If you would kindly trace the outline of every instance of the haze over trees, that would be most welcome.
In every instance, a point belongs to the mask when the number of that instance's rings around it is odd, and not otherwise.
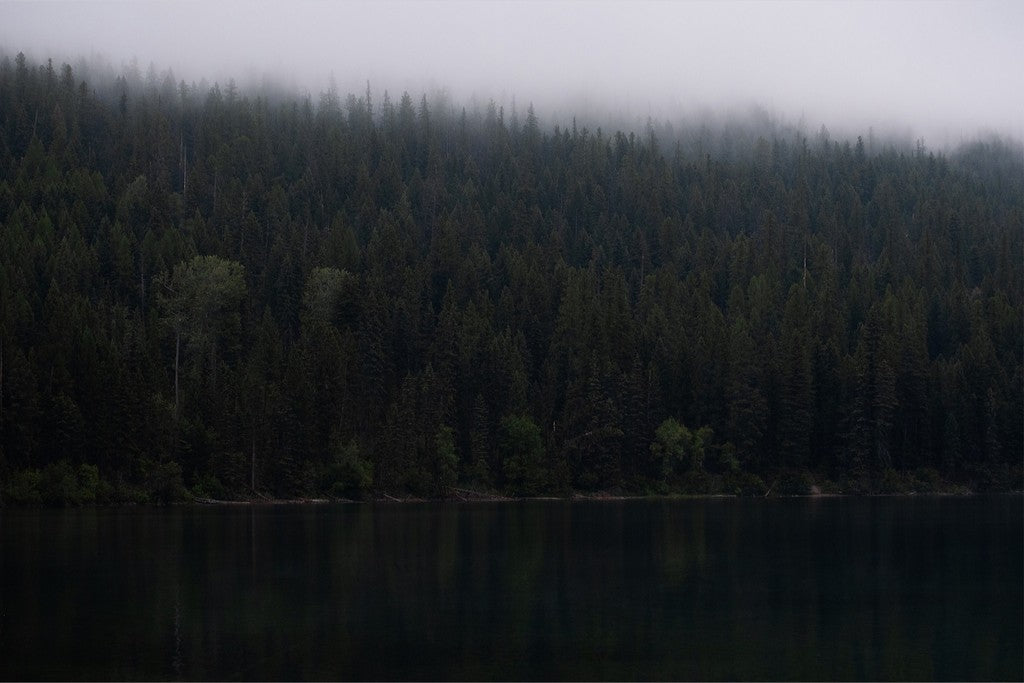
[[[544,124],[533,112],[473,111],[421,97],[325,92],[317,98],[184,84],[166,76],[78,75],[68,65],[31,64],[22,56],[0,60],[0,489],[4,502],[172,501],[183,497],[449,495],[458,488],[532,495],[581,491],[806,492],[812,483],[848,491],[931,490],[953,483],[980,489],[1020,488],[1024,405],[1024,165],[1019,144],[988,140],[945,154],[768,126],[717,134],[704,128],[626,132]]]

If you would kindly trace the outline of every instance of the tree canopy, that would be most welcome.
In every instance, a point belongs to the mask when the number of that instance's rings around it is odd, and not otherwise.
[[[530,109],[524,121],[494,105],[470,112],[447,101],[329,94],[319,98],[196,84],[30,64],[21,56],[0,59],[0,490],[4,502],[163,501],[182,497],[448,495],[461,486],[525,495],[582,490],[732,492],[803,490],[807,483],[850,491],[1020,488],[1024,447],[1024,165],[1019,144],[988,140],[944,154],[917,147],[837,140],[765,121],[724,129],[649,125],[645,134],[546,124]]]

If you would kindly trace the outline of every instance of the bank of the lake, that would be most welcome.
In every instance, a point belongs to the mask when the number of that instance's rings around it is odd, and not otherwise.
[[[842,495],[963,495],[1019,491],[1024,489],[1024,470],[1015,467],[995,477],[990,472],[966,473],[956,478],[944,477],[931,467],[897,471],[890,469],[868,475],[835,477],[803,470],[778,470],[759,474],[743,471],[692,471],[666,482],[635,481],[633,485],[591,490],[557,487],[528,492],[505,487],[460,482],[432,492],[411,492],[407,490],[379,490],[369,486],[312,487],[297,495],[279,492],[260,486],[231,489],[208,477],[187,488],[180,470],[173,462],[156,469],[156,473],[136,482],[122,478],[108,479],[93,465],[72,466],[64,460],[43,468],[8,472],[0,483],[0,506],[79,507],[93,505],[161,505],[187,503],[302,503],[359,501],[502,500],[537,498],[623,498],[712,496],[751,497]]]
[[[440,498],[382,496],[363,499],[331,498],[274,498],[262,496],[227,499],[192,498],[175,504],[182,505],[223,506],[276,505],[287,506],[320,505],[419,504],[506,503],[546,501],[579,502],[602,502],[717,499],[739,499],[745,497],[732,494],[669,493],[663,494],[612,494],[600,492],[590,493],[576,492],[563,496],[542,496],[514,497],[473,491],[472,495],[456,495]],[[1023,491],[1008,491],[995,494],[974,492],[963,487],[954,489],[928,492],[872,493],[815,492],[804,494],[765,495],[761,498],[819,499],[852,497],[863,498],[891,498],[966,497],[984,495],[1024,495]]]

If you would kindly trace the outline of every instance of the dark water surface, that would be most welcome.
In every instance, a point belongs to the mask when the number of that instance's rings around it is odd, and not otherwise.
[[[7,679],[491,679],[1022,679],[1024,675],[1024,498],[1009,496],[958,498],[872,498],[502,503],[0,511],[0,677]]]

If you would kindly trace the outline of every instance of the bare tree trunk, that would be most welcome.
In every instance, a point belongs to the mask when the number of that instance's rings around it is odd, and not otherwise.
[[[180,137],[181,143],[182,173],[182,197],[184,202],[187,195],[187,148],[184,142],[183,132]]]
[[[174,415],[175,421],[177,424],[179,412],[179,370],[180,348],[180,330],[176,330],[175,337],[175,352],[174,375]]]
[[[0,427],[3,423],[3,388],[4,364],[3,343],[0,339]]]
[[[805,239],[803,260],[803,286],[806,290],[807,272],[807,251],[806,236]]]

